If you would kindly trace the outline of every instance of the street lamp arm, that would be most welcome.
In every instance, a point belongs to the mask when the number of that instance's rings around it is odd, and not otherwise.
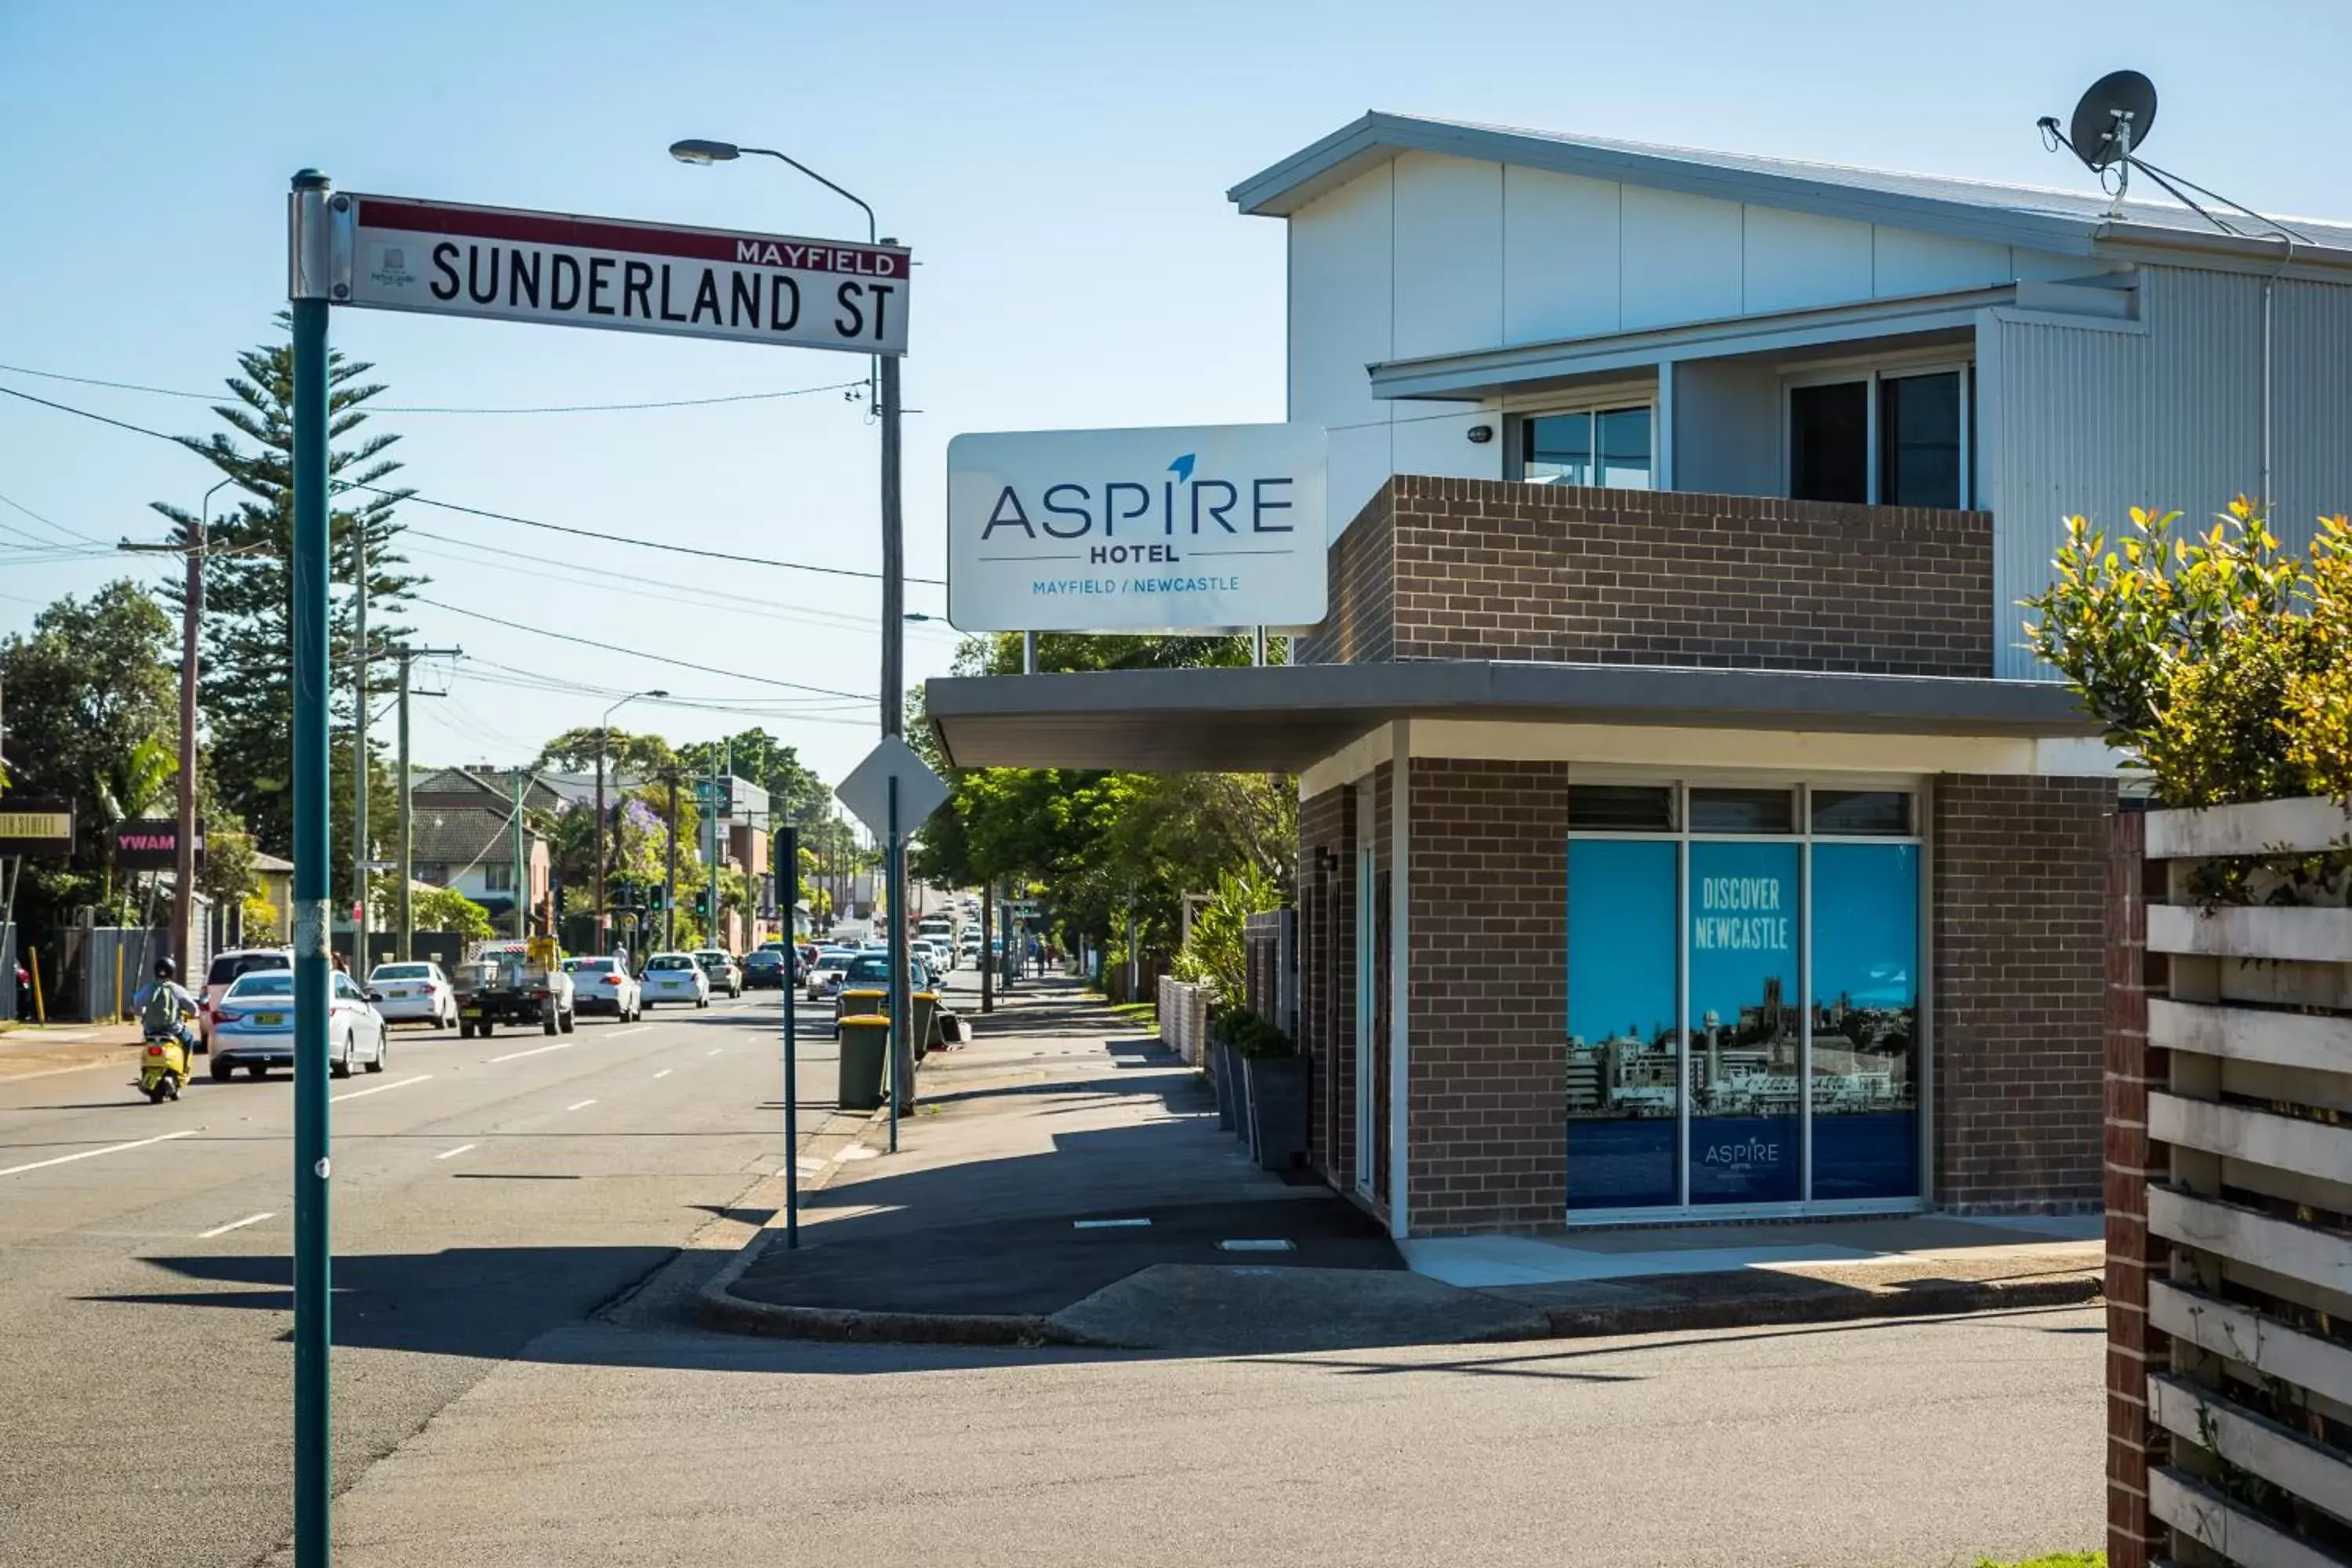
[[[866,201],[793,158],[777,150],[742,146],[740,153],[768,156],[784,163],[858,206],[867,217],[869,244],[874,242],[878,229],[874,211]]]

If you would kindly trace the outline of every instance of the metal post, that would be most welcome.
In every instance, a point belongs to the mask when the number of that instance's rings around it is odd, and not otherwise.
[[[675,949],[675,914],[677,888],[677,830],[679,820],[678,777],[674,763],[667,775],[668,799],[667,862],[663,930],[665,949]]]
[[[363,977],[368,971],[367,943],[370,861],[373,855],[368,827],[368,750],[369,711],[367,622],[368,595],[366,543],[362,513],[353,517],[355,611],[355,643],[353,654],[354,762],[352,823],[353,909],[352,973]]]
[[[197,703],[205,553],[208,531],[205,515],[212,492],[207,490],[186,555],[184,597],[183,662],[180,698],[179,771],[176,805],[175,889],[172,950],[178,962],[183,981],[195,985],[193,935],[195,875],[195,791]]]
[[[1023,636],[1023,661],[1022,671],[1024,675],[1036,673],[1037,644],[1037,634],[1034,631],[1024,631]]]
[[[330,826],[329,814],[331,660],[328,632],[331,540],[328,499],[328,179],[307,169],[294,176],[289,205],[292,339],[291,470],[294,510],[291,554],[294,1009],[295,1013],[294,1136],[294,1532],[296,1568],[329,1568],[331,1485],[330,1414],[331,1298],[329,1037]]]
[[[888,915],[888,977],[890,1058],[889,1076],[889,1152],[898,1152],[901,1100],[911,1076],[908,1018],[911,1004],[907,983],[907,940],[903,907],[903,847],[899,831],[898,781],[895,773],[888,780],[887,827],[887,905]]]
[[[994,995],[993,973],[996,961],[992,949],[994,920],[995,889],[992,879],[983,884],[982,903],[981,981],[981,1010],[983,1015],[992,1013]]]
[[[395,909],[395,957],[404,963],[411,960],[414,923],[412,895],[413,863],[410,734],[411,675],[414,653],[404,647],[397,651],[398,668],[396,742],[398,776],[396,826],[397,837]]]
[[[786,942],[782,1008],[784,1149],[787,1186],[785,1244],[788,1248],[798,1247],[798,1230],[796,999],[798,990],[796,931]],[[791,911],[798,898],[798,837],[796,826],[787,822],[780,833],[777,878],[780,902],[783,903],[788,933],[792,924]]]
[[[593,889],[595,932],[594,949],[598,956],[609,955],[612,951],[606,922],[605,858],[606,810],[604,786],[604,771],[608,723],[599,723],[595,765],[595,837]]]
[[[530,879],[523,858],[524,838],[523,814],[525,796],[525,772],[518,767],[513,773],[513,803],[509,824],[510,897],[514,902],[516,938],[524,939],[530,935],[528,921]]]

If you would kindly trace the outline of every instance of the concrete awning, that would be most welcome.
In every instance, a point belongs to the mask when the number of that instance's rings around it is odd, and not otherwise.
[[[2094,738],[2101,732],[2065,688],[2051,682],[1765,670],[1475,661],[1433,661],[1122,671],[937,679],[926,683],[927,715],[950,761],[958,765],[1100,768],[1148,772],[1226,771],[1297,773],[1386,722],[1414,718],[1858,733],[1944,734],[2032,739]]]

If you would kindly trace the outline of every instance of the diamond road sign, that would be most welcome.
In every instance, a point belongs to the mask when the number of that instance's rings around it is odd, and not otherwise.
[[[886,736],[836,787],[835,795],[877,837],[887,837],[889,830],[889,781],[898,780],[897,816],[899,835],[909,834],[947,799],[950,786],[908,746],[896,736]]]

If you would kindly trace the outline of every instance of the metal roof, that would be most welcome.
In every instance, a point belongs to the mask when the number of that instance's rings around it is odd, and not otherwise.
[[[926,713],[950,761],[959,766],[1050,766],[1145,771],[1299,771],[1390,721],[1416,718],[1868,733],[1916,733],[2056,739],[2098,735],[2068,689],[2054,682],[1750,669],[1464,660],[1133,670],[933,679],[926,684]]]
[[[2168,202],[2127,201],[2119,219],[2108,216],[2108,199],[2101,193],[1977,181],[1372,111],[1231,188],[1227,195],[1246,215],[1287,216],[1323,194],[1406,151],[1419,151],[1568,174],[2069,254],[2088,255],[2103,241],[2176,246],[2200,251],[2280,258],[2284,242],[2273,236],[2234,237],[2220,232],[2194,211]],[[2296,246],[2296,259],[2352,261],[2352,223],[2283,217],[2313,241]]]

